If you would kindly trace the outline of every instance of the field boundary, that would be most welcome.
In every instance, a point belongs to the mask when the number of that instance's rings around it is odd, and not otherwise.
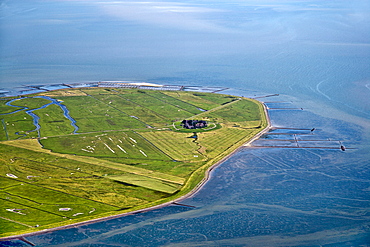
[[[132,211],[121,213],[114,215],[104,216],[100,218],[88,220],[81,222],[74,223],[67,225],[59,226],[35,232],[27,233],[6,237],[1,237],[0,241],[4,241],[18,239],[31,236],[39,235],[59,230],[67,229],[81,226],[104,221],[108,220],[150,211],[174,204],[175,203],[180,202],[195,195],[207,182],[210,178],[210,173],[218,166],[228,159],[235,153],[241,149],[246,145],[252,142],[257,139],[262,135],[269,131],[271,127],[271,123],[268,114],[268,112],[264,104],[260,103],[258,104],[262,104],[264,114],[266,118],[266,127],[257,135],[247,141],[242,145],[237,147],[231,152],[226,156],[217,161],[212,165],[206,164],[196,170],[190,177],[181,190],[185,194],[177,198],[171,198],[170,201],[164,202],[157,205],[146,207],[142,208]],[[200,171],[205,170],[204,176],[197,185],[190,190],[185,187],[189,187],[192,181],[190,180],[196,180],[195,176],[196,172],[202,172]],[[155,202],[149,204],[155,204]]]
[[[11,176],[16,178],[30,170],[34,169],[32,164],[25,166],[11,155],[17,155],[21,158],[26,157],[38,157],[42,160],[64,164],[71,164],[67,167],[74,167],[79,164],[83,170],[97,177],[107,179],[101,183],[97,183],[87,180],[79,186],[70,186],[71,190],[65,190],[82,196],[85,188],[91,188],[86,192],[93,193],[87,198],[99,198],[103,202],[115,201],[120,210],[109,210],[93,215],[87,215],[67,222],[63,221],[43,225],[38,229],[20,230],[8,229],[8,233],[19,234],[6,237],[0,237],[0,241],[25,237],[78,226],[148,211],[177,203],[196,194],[210,178],[212,170],[230,157],[236,152],[262,135],[269,130],[271,125],[266,107],[263,103],[249,98],[226,95],[188,94],[183,91],[181,97],[187,100],[193,99],[199,107],[206,106],[207,111],[197,107],[201,112],[191,117],[183,118],[181,114],[167,114],[172,107],[177,107],[183,111],[190,112],[180,107],[161,99],[159,94],[151,95],[152,101],[148,101],[144,98],[138,98],[138,103],[132,101],[132,103],[154,113],[162,112],[173,122],[179,119],[206,118],[216,126],[210,130],[216,130],[197,135],[195,140],[186,138],[195,138],[181,134],[174,136],[172,128],[174,124],[169,122],[160,127],[152,128],[147,123],[147,130],[135,131],[132,127],[128,129],[153,146],[151,147],[131,138],[117,139],[123,145],[127,145],[124,151],[119,147],[123,154],[115,152],[103,142],[106,148],[88,136],[60,139],[41,140],[52,136],[45,136],[40,138],[7,140],[1,142],[4,152],[10,151],[4,164],[9,163],[6,172],[10,171]],[[90,133],[114,131],[121,131],[112,128],[127,126],[137,127],[129,121],[125,122],[113,119],[124,114],[130,117],[144,118],[150,123],[158,124],[156,116],[146,115],[145,111],[135,108],[131,117],[118,106],[126,107],[124,103],[114,96],[110,96],[108,89],[91,89],[87,94],[85,89],[77,89],[98,102],[93,104],[88,100],[85,104],[82,98],[68,101],[65,106],[75,106],[75,113],[87,117],[84,123],[86,128],[104,129],[106,131],[94,131]],[[49,170],[45,165],[45,175],[62,174],[66,180],[50,180],[50,184],[54,183],[56,187],[62,186],[75,177],[58,170]],[[174,162],[162,155],[152,155],[145,151],[153,148],[159,150]],[[193,106],[197,106],[177,98],[172,92],[159,92],[167,96]],[[173,133],[161,139],[155,133],[162,130],[167,130]],[[130,156],[130,150],[140,151],[146,158],[136,158],[135,154]],[[117,94],[120,99],[127,100],[141,95],[129,95],[125,92],[128,99],[123,95]],[[117,134],[106,136],[115,144]],[[120,113],[111,113],[104,106],[111,107]],[[143,136],[148,130],[148,136],[152,138],[153,143]],[[99,191],[92,186],[100,186],[108,184]],[[82,144],[87,146],[83,146],[81,150],[95,154],[79,152]],[[131,195],[132,199],[121,199],[127,195]],[[108,189],[109,194],[99,192]],[[167,149],[162,149],[162,140]],[[161,101],[171,107],[162,106]],[[193,142],[199,142],[195,148]],[[32,153],[25,150],[29,150],[41,154]],[[162,108],[157,112],[155,107]],[[206,158],[201,159],[199,153]],[[120,188],[115,193],[114,188]],[[85,110],[78,110],[77,106]],[[64,134],[55,136],[69,136]],[[5,223],[11,227],[12,223]],[[113,118],[112,123],[107,121]],[[55,129],[54,134],[60,131]],[[11,146],[19,149],[12,148],[4,146]],[[174,161],[171,157],[179,159]],[[160,140],[158,145],[155,140]],[[60,159],[49,156],[61,157]],[[98,197],[99,193],[104,196]],[[123,189],[125,185],[128,189]],[[6,236],[5,232],[1,235]],[[134,201],[136,197],[138,202]]]
[[[60,157],[91,164],[95,165],[104,166],[102,163],[107,165],[108,167],[137,175],[154,178],[160,180],[173,183],[182,185],[185,181],[185,179],[171,175],[136,167],[131,166],[119,163],[99,159],[94,157],[82,156],[67,154],[54,153],[49,150],[43,149],[37,139],[28,139],[24,140],[20,140],[1,142],[4,144],[16,147],[27,149],[33,151],[45,153]],[[34,148],[23,144],[23,142],[30,142]]]

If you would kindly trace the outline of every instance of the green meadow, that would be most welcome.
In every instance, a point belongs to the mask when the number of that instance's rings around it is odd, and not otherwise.
[[[78,88],[53,91],[31,95],[8,98],[1,98],[0,105],[0,199],[1,203],[0,224],[0,237],[27,233],[133,211],[168,202],[188,193],[203,179],[207,169],[228,155],[268,126],[262,104],[254,100],[229,95],[197,92],[145,90],[112,88]],[[185,129],[180,124],[183,119],[206,120],[209,126],[201,129]],[[46,99],[36,96],[47,96],[57,100],[68,109],[70,117],[74,119],[78,128],[76,134],[69,118],[65,118],[62,108]],[[33,117],[25,111],[30,110],[38,116],[40,129],[36,131]],[[6,104],[14,99],[10,105]]]

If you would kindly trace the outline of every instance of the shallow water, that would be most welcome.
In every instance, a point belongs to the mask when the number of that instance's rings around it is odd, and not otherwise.
[[[48,1],[2,1],[1,6],[1,36],[0,87],[12,91],[14,87],[26,84],[49,84],[109,80],[131,80],[173,85],[208,86],[230,87],[224,93],[254,97],[278,93],[280,96],[261,98],[271,108],[298,108],[294,109],[271,109],[269,113],[273,127],[307,129],[308,135],[297,135],[301,130],[275,129],[273,133],[290,133],[283,137],[310,147],[323,145],[338,149],[290,148],[268,148],[246,147],[231,157],[212,172],[211,179],[196,195],[181,202],[195,207],[170,206],[149,212],[27,238],[39,246],[287,246],[368,246],[370,242],[370,128],[370,14],[370,4],[367,0],[303,1],[174,1],[138,2],[116,1]],[[263,145],[282,136],[268,135],[252,144]],[[19,246],[28,246],[22,242],[14,241],[1,244]],[[278,141],[279,145],[295,146],[294,142]],[[340,151],[340,142],[348,149]],[[334,140],[320,143],[311,140]]]
[[[197,207],[170,206],[149,212],[79,227],[26,238],[39,246],[167,246],[266,246],[365,246],[369,243],[370,225],[369,205],[370,177],[368,146],[363,148],[362,127],[340,121],[321,117],[307,111],[292,111],[270,110],[271,119],[274,125],[306,129],[316,127],[315,131],[309,135],[316,139],[329,138],[342,141],[347,147],[356,148],[344,151],[339,150],[339,143],[336,150],[311,149],[256,148],[246,147],[231,157],[212,172],[210,181],[196,195],[180,203]],[[23,246],[21,242],[13,240],[13,244]]]

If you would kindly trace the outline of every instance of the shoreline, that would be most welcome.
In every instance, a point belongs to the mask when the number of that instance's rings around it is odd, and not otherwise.
[[[31,94],[44,93],[53,91],[73,89],[84,88],[95,88],[93,87],[102,88],[114,88],[137,89],[152,90],[175,91],[194,91],[216,93],[229,89],[230,88],[215,86],[216,87],[208,86],[195,86],[173,85],[164,85],[152,83],[132,81],[98,81],[96,82],[85,82],[63,83],[52,84],[32,85],[25,85],[19,88],[21,89],[15,91],[11,89],[11,91],[0,88],[0,98],[5,97],[19,97],[26,96]]]
[[[231,157],[234,154],[244,148],[249,144],[258,139],[267,132],[271,129],[271,123],[267,108],[263,102],[253,99],[257,101],[262,105],[265,115],[267,123],[267,126],[261,131],[246,142],[242,144],[234,150],[211,166],[207,168],[201,181],[188,193],[180,197],[165,203],[160,204],[146,208],[140,209],[134,211],[98,218],[70,224],[62,226],[46,229],[34,232],[27,233],[5,237],[0,237],[0,242],[4,241],[17,240],[21,240],[27,237],[39,235],[56,231],[68,229],[100,222],[118,218],[137,214],[146,212],[165,207],[171,205],[175,205],[180,202],[186,199],[190,198],[200,191],[205,185],[209,181],[211,172],[221,164]]]

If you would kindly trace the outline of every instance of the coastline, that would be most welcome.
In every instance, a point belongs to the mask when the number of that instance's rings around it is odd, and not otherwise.
[[[265,115],[267,122],[267,126],[261,131],[256,135],[254,136],[249,140],[237,148],[229,154],[221,159],[211,166],[206,170],[204,178],[199,182],[197,186],[196,186],[187,194],[173,201],[174,202],[181,201],[191,197],[197,193],[207,182],[210,178],[210,174],[212,171],[214,169],[222,163],[226,161],[228,159],[234,154],[247,145],[260,138],[261,136],[269,131],[271,127],[271,123],[266,105],[263,102],[257,101],[263,106]]]
[[[73,89],[80,88],[92,88],[96,87],[107,88],[115,88],[138,89],[160,90],[169,91],[195,91],[215,93],[230,89],[226,87],[222,87],[196,86],[172,85],[163,85],[152,83],[132,81],[99,81],[97,82],[87,82],[65,83],[52,84],[34,85],[25,85],[21,87],[16,91],[4,90],[0,87],[0,97],[19,97],[26,96],[32,94],[39,93],[43,93],[52,91]]]
[[[201,181],[190,191],[186,194],[170,201],[164,203],[149,207],[140,209],[133,211],[103,217],[70,224],[62,226],[55,227],[34,232],[27,233],[5,237],[0,237],[0,241],[17,240],[22,240],[27,237],[39,235],[52,232],[91,224],[109,220],[113,219],[150,211],[168,206],[174,204],[178,203],[188,198],[190,198],[203,188],[204,185],[209,181],[210,177],[210,173],[217,167],[232,156],[234,154],[249,144],[258,139],[264,134],[269,131],[271,127],[271,123],[266,105],[262,102],[255,99],[251,99],[256,101],[263,107],[263,111],[265,116],[267,126],[261,131],[255,135],[250,139],[236,148],[224,157],[217,161],[212,165],[207,168]],[[186,181],[189,182],[190,178]],[[185,187],[187,183],[183,186]],[[200,169],[204,167],[200,167]]]

